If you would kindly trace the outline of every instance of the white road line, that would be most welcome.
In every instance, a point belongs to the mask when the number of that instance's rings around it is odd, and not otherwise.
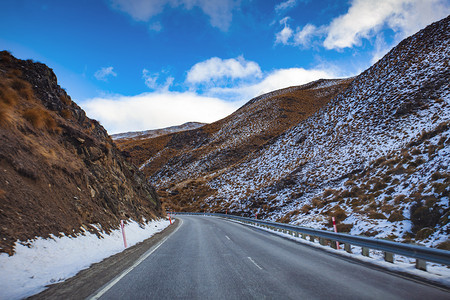
[[[143,261],[156,251],[162,244],[180,228],[183,222],[181,219],[179,219],[181,223],[170,235],[166,237],[155,246],[149,250],[142,256],[129,268],[117,277],[108,283],[104,288],[99,291],[94,295],[87,298],[89,300],[94,300],[98,299],[102,296],[118,282],[136,267]]]
[[[250,257],[247,258],[256,266],[261,270],[262,270],[262,267],[261,267]]]
[[[229,240],[231,240],[226,234],[225,237]]]

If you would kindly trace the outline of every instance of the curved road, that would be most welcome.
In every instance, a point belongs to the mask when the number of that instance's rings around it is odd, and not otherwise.
[[[178,216],[182,223],[177,231],[173,234],[149,256],[101,295],[100,299],[328,299],[332,298],[353,299],[450,299],[450,293],[438,288],[366,266],[361,263],[333,255],[260,230],[214,217],[192,216]]]

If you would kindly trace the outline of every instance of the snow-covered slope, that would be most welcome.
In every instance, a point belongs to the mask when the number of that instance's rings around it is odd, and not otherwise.
[[[175,209],[226,211],[251,215],[255,213],[264,218],[321,228],[330,228],[330,216],[338,217],[338,230],[403,241],[415,240],[428,245],[448,248],[449,183],[450,139],[449,135],[450,107],[449,69],[449,16],[404,40],[376,64],[355,78],[345,81],[319,81],[301,87],[279,91],[253,99],[230,117],[188,134],[174,136],[156,152],[148,151],[148,158],[140,157],[138,163],[166,201],[171,201]],[[281,126],[288,113],[303,114],[293,125]],[[154,162],[169,154],[171,158],[158,166]],[[332,95],[330,100],[318,102],[322,94]],[[254,147],[255,141],[262,136],[267,140]],[[266,133],[277,128],[284,128],[275,134]]]
[[[192,122],[188,122],[178,126],[173,126],[165,128],[152,130],[141,131],[135,132],[129,132],[110,135],[113,140],[130,139],[134,139],[139,138],[141,139],[152,138],[163,135],[187,130],[191,130],[202,127],[206,123]]]
[[[272,218],[282,217],[291,212],[286,219],[291,222],[319,227],[327,223],[330,216],[340,214],[342,223],[349,224],[352,233],[363,233],[376,236],[408,239],[425,227],[421,234],[435,244],[448,238],[448,224],[449,142],[450,99],[449,77],[449,18],[445,18],[402,42],[379,62],[356,78],[347,89],[312,117],[290,130],[267,149],[259,152],[246,162],[234,167],[209,183],[218,192],[206,202],[222,199],[234,210],[255,211]]]

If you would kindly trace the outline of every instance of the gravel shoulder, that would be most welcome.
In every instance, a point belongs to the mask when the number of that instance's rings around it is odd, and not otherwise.
[[[83,299],[91,295],[128,268],[151,248],[158,243],[164,238],[172,233],[180,224],[179,220],[175,220],[174,224],[144,241],[126,249],[122,252],[109,257],[98,263],[93,264],[87,269],[81,271],[76,275],[68,279],[63,282],[52,285],[44,291],[27,299]]]

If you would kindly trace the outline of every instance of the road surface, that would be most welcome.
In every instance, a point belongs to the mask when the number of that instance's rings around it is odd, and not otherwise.
[[[100,299],[328,299],[332,298],[351,299],[450,299],[450,292],[390,273],[289,240],[267,232],[215,217],[197,216],[177,216],[183,222],[177,230],[144,260],[114,284],[110,284],[102,292]]]

